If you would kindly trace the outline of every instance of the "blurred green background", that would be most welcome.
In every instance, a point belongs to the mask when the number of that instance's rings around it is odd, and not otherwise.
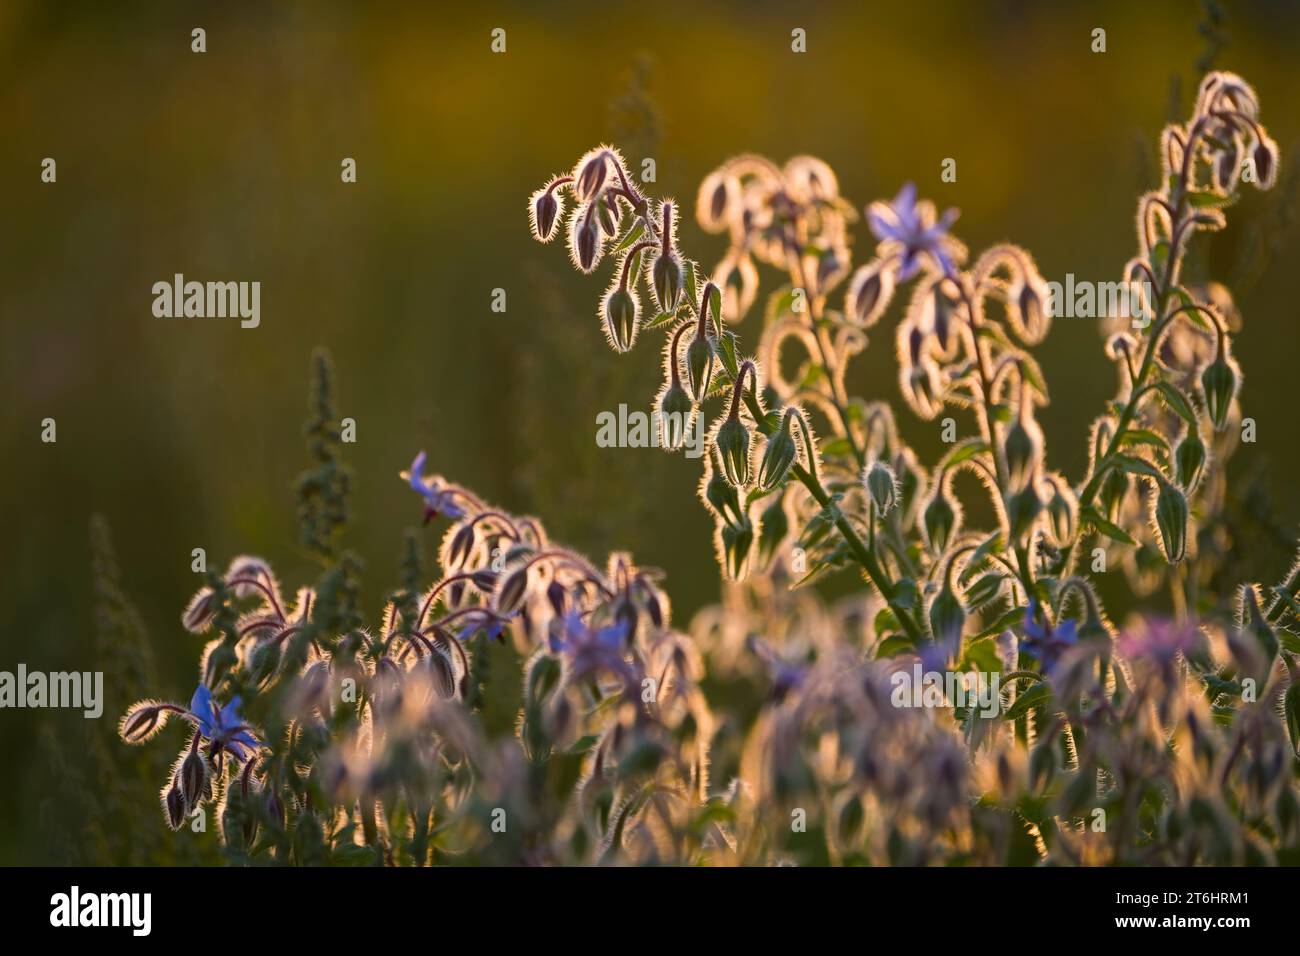
[[[680,620],[718,594],[709,525],[694,496],[700,465],[653,450],[596,449],[595,415],[622,402],[646,409],[659,380],[658,339],[620,357],[606,349],[594,310],[606,280],[576,276],[561,248],[531,242],[525,216],[527,194],[598,141],[616,141],[632,161],[657,159],[657,193],[693,202],[698,181],[728,155],[753,150],[778,160],[808,152],[829,161],[854,205],[893,195],[907,178],[940,204],[963,209],[956,231],[974,250],[1006,238],[1032,249],[1047,279],[1115,280],[1134,247],[1134,196],[1156,182],[1155,138],[1167,118],[1184,116],[1205,65],[1233,69],[1255,84],[1284,159],[1279,190],[1248,195],[1196,265],[1232,286],[1246,323],[1235,347],[1247,377],[1242,400],[1261,437],[1233,461],[1281,529],[1295,526],[1297,316],[1294,213],[1300,136],[1300,11],[1295,4],[1229,2],[1217,27],[1199,2],[832,4],[658,2],[643,9],[567,2],[459,5],[366,3],[69,3],[9,0],[0,5],[0,195],[0,529],[0,668],[112,670],[94,644],[89,517],[100,512],[112,528],[123,580],[156,658],[157,696],[188,698],[201,642],[180,630],[178,615],[197,585],[189,552],[202,546],[215,566],[244,551],[269,558],[290,590],[317,574],[297,540],[292,482],[307,462],[301,439],[311,347],[324,344],[336,360],[338,414],[355,418],[353,521],[345,542],[364,556],[367,611],[394,585],[402,530],[419,522],[420,505],[396,475],[422,447],[435,469],[512,511],[539,515],[555,537],[599,558],[618,547],[666,570]],[[56,812],[72,787],[96,787],[94,767],[67,777],[49,761],[80,762],[84,720],[57,712],[0,711],[0,863],[45,862],[80,833]],[[1051,464],[1079,477],[1087,426],[1115,386],[1093,321],[1060,319],[1040,353],[1054,399],[1042,413]],[[180,272],[192,279],[262,282],[262,327],[243,331],[234,320],[162,320],[151,315],[151,284]],[[849,377],[852,392],[886,400],[897,394],[891,332],[897,305]],[[679,236],[687,253],[712,266],[723,246],[687,220]],[[1286,546],[1268,537],[1257,541],[1262,575],[1281,572]],[[903,432],[926,452],[939,445],[933,429],[902,412]],[[129,701],[110,683],[103,720],[106,734]],[[957,183],[939,182],[942,158],[958,159]],[[342,158],[358,160],[358,183],[340,183]],[[58,444],[41,444],[40,421],[57,419]],[[57,159],[58,184],[40,182],[42,158]],[[191,28],[207,29],[207,53],[190,52]],[[790,52],[792,28],[807,30],[808,53]],[[1092,28],[1107,29],[1107,52],[1090,52]],[[489,51],[494,27],[507,30],[507,53]],[[489,310],[495,287],[507,289],[507,313]],[[61,754],[36,728],[58,726]],[[738,330],[752,347],[755,316]]]

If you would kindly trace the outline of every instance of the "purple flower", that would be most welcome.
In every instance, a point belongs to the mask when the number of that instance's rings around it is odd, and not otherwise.
[[[1125,631],[1117,640],[1118,649],[1123,656],[1131,660],[1150,659],[1163,665],[1171,664],[1179,653],[1188,654],[1195,647],[1198,635],[1198,627],[1192,623],[1182,623],[1169,619],[1153,619],[1144,621],[1137,629]]]
[[[917,202],[915,185],[909,182],[902,187],[892,203],[876,202],[867,207],[868,226],[881,243],[892,243],[899,247],[900,260],[897,282],[905,282],[920,270],[922,256],[928,256],[945,276],[954,276],[956,271],[952,256],[957,244],[946,233],[959,214],[956,209],[948,209],[936,223],[934,206],[927,201]]]
[[[632,674],[625,658],[625,646],[629,629],[625,620],[595,630],[583,621],[579,611],[571,610],[552,626],[547,638],[551,652],[568,656],[575,675],[583,675],[600,671],[608,671],[618,676],[630,685],[632,681]]]
[[[262,745],[249,733],[250,728],[242,722],[239,712],[241,697],[235,696],[220,710],[215,705],[210,691],[205,685],[199,684],[190,703],[190,709],[198,723],[199,733],[211,743],[214,756],[222,750],[230,751],[241,762],[251,753]]]
[[[423,473],[427,456],[422,450],[414,459],[409,469],[401,472],[402,479],[407,481],[412,489],[422,496],[426,502],[425,519],[426,523],[441,514],[453,520],[459,519],[465,512],[454,500],[454,490],[444,486],[441,479],[437,476],[426,477]]]
[[[1049,673],[1054,669],[1062,654],[1078,642],[1077,623],[1074,619],[1066,619],[1053,627],[1043,614],[1043,625],[1038,623],[1040,609],[1037,599],[1031,599],[1029,605],[1026,609],[1024,625],[1025,637],[1021,642],[1020,649],[1041,663],[1044,672]]]

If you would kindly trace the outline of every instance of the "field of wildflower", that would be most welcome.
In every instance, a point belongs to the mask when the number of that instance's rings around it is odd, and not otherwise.
[[[786,155],[723,154],[686,197],[664,195],[642,166],[642,127],[538,159],[527,186],[503,180],[515,234],[531,236],[533,286],[579,277],[583,297],[562,304],[567,350],[547,355],[549,376],[588,384],[649,367],[658,390],[619,395],[641,418],[597,417],[592,458],[563,475],[579,489],[614,456],[677,456],[713,533],[709,600],[679,610],[674,573],[638,560],[668,507],[629,477],[623,498],[550,496],[518,509],[488,499],[450,441],[413,441],[399,459],[370,453],[342,396],[386,385],[349,379],[328,347],[280,355],[277,374],[307,394],[305,426],[267,416],[280,444],[304,437],[307,465],[279,506],[296,506],[297,552],[284,573],[264,554],[284,552],[234,506],[221,519],[236,548],[197,556],[167,637],[150,636],[131,593],[150,573],[115,552],[139,528],[90,522],[95,662],[121,702],[113,735],[89,734],[75,759],[54,729],[40,731],[51,839],[74,862],[373,866],[1267,866],[1300,864],[1300,565],[1294,540],[1256,578],[1238,576],[1252,547],[1234,455],[1256,440],[1249,375],[1236,344],[1246,319],[1208,246],[1252,195],[1295,186],[1269,118],[1294,104],[1265,102],[1246,74],[1207,68],[1178,119],[1153,132],[1159,164],[1133,202],[1129,247],[1114,251],[1114,276],[1080,300],[1014,240],[970,245],[931,168],[865,196],[848,196],[814,140],[791,142]],[[1083,434],[1051,432],[1042,420],[1049,403],[1078,399],[1048,375],[1041,353],[1063,321],[1096,327],[1093,352],[1072,357],[1114,384]],[[398,556],[378,605],[365,589],[386,566],[353,546],[361,481],[400,501],[407,525],[384,530]],[[611,506],[649,516],[606,555],[565,543]],[[457,358],[491,382],[509,378],[487,335]],[[193,666],[183,685],[156,662],[180,643]],[[883,351],[888,375],[863,384],[849,367]],[[474,422],[480,398],[467,390],[446,416]],[[589,433],[592,422],[552,414],[545,427]],[[518,401],[522,421],[547,400],[540,390]],[[539,488],[551,458],[535,452]]]
[[[1253,89],[1238,75],[1214,71],[1203,80],[1191,117],[1161,133],[1162,186],[1138,198],[1136,251],[1122,275],[1144,294],[1104,342],[1118,388],[1088,434],[1088,471],[1074,481],[1056,470],[1035,410],[1050,394],[1033,354],[1059,308],[1028,250],[1003,243],[973,255],[953,233],[957,210],[939,211],[910,184],[864,211],[875,250],[855,266],[847,240],[859,214],[820,159],[735,156],[702,181],[693,211],[703,229],[729,238],[721,263],[706,270],[678,245],[678,203],[645,194],[615,146],[596,146],[528,198],[531,231],[543,243],[562,235],[575,269],[612,272],[595,312],[608,346],[621,353],[654,339],[664,373],[652,420],[665,450],[680,450],[698,418],[710,417],[698,495],[714,519],[725,600],[688,621],[673,620],[670,583],[623,551],[598,561],[553,541],[539,517],[512,515],[430,469],[425,450],[401,473],[428,523],[444,524],[432,584],[421,575],[415,539],[381,621],[364,621],[352,597],[352,561],[334,550],[349,483],[330,406],[328,358],[317,355],[309,442],[316,466],[298,482],[304,540],[329,566],[316,585],[286,587],[266,561],[244,554],[208,577],[181,615],[185,629],[206,638],[192,700],[141,699],[120,720],[125,744],[184,741],[160,788],[161,821],[175,829],[210,804],[232,861],[553,864],[1268,864],[1300,851],[1298,567],[1279,568],[1274,582],[1210,590],[1225,469],[1242,429],[1228,292],[1183,281],[1183,258],[1201,233],[1219,230],[1239,189],[1272,187],[1279,160]],[[901,403],[848,395],[843,370],[896,298],[906,300],[895,330]],[[951,407],[971,408],[978,429],[926,464],[899,437],[896,414],[936,420]],[[1115,565],[1138,590],[1176,595],[1174,614],[1112,623],[1091,576]],[[862,593],[828,605],[809,584],[843,567],[861,574]],[[992,521],[967,520],[953,484],[970,474],[991,504]],[[751,352],[740,338],[748,312],[762,311]],[[782,274],[776,289],[760,291],[759,262]],[[739,686],[758,708],[732,710]]]

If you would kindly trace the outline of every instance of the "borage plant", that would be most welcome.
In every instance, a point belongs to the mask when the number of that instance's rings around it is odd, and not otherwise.
[[[1205,80],[1193,119],[1164,133],[1165,181],[1139,203],[1139,254],[1125,270],[1143,291],[1138,324],[1127,318],[1106,343],[1121,389],[1090,432],[1090,469],[1077,482],[1049,469],[1036,411],[1049,396],[1030,348],[1048,333],[1051,292],[1025,250],[999,245],[973,260],[950,232],[955,217],[917,199],[912,187],[866,210],[876,255],[854,271],[847,246],[855,215],[826,164],[804,156],[779,167],[753,156],[732,160],[705,179],[696,205],[700,224],[731,239],[711,280],[678,246],[676,204],[645,197],[613,148],[599,147],[534,194],[529,207],[538,239],[566,232],[575,266],[589,273],[607,256],[615,266],[598,314],[610,345],[625,352],[655,328],[663,331],[664,386],[654,401],[669,448],[714,405],[700,496],[715,518],[724,600],[677,631],[659,574],[618,553],[602,568],[550,539],[538,521],[493,507],[415,462],[402,477],[423,501],[426,521],[447,520],[436,579],[425,585],[416,533],[403,546],[402,579],[377,626],[365,628],[357,603],[358,560],[338,547],[349,488],[321,357],[308,432],[315,465],[299,484],[304,541],[326,566],[317,583],[287,602],[267,562],[242,556],[208,580],[182,616],[186,628],[209,636],[191,705],[142,700],[122,718],[122,737],[141,743],[177,716],[190,725],[163,791],[164,816],[175,827],[215,807],[223,846],[232,861],[406,863],[1222,863],[1296,861],[1300,850],[1297,572],[1220,597],[1209,585],[1237,412],[1230,301],[1222,289],[1188,284],[1179,271],[1193,234],[1219,227],[1242,177],[1269,186],[1278,162],[1249,86],[1225,73]],[[931,421],[951,407],[970,409],[976,429],[928,469],[902,440],[891,407],[847,394],[844,369],[902,287],[913,287],[897,333],[901,393],[914,414]],[[1175,600],[1172,617],[1140,616],[1116,629],[1093,584],[1108,559],[1140,596],[1165,587]],[[769,297],[757,353],[747,357],[729,326],[757,302],[758,263],[784,270],[789,282]],[[853,565],[871,588],[832,605],[803,583]],[[972,528],[953,484],[970,473],[993,505],[994,527]]]

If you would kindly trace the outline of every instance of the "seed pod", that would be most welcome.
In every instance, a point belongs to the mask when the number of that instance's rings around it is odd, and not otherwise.
[[[686,381],[688,392],[696,402],[702,401],[711,387],[714,364],[714,355],[713,340],[707,336],[695,336],[691,341],[686,352]]]
[[[603,300],[602,315],[607,338],[613,348],[620,353],[625,353],[632,348],[639,330],[639,302],[635,292],[631,289],[615,284]]]
[[[659,311],[665,313],[674,311],[680,302],[684,284],[684,267],[681,259],[673,250],[655,256],[651,263],[650,270],[651,285]]]
[[[1189,427],[1186,435],[1175,450],[1175,467],[1177,483],[1189,494],[1195,489],[1203,473],[1207,458],[1207,450],[1195,427]]]
[[[792,420],[795,414],[793,410],[787,410],[777,431],[768,438],[762,455],[758,477],[758,486],[761,491],[769,491],[777,486],[786,476],[797,457],[797,448],[795,439],[791,432]]]
[[[865,487],[878,514],[883,516],[891,512],[897,503],[899,495],[898,480],[889,465],[881,460],[877,460],[868,467],[864,480]]]
[[[747,485],[750,480],[750,432],[746,425],[737,416],[727,418],[718,429],[715,438],[715,444],[720,454],[726,479],[732,486],[739,487]]]
[[[1225,427],[1232,399],[1237,389],[1237,375],[1231,364],[1220,354],[1202,371],[1201,382],[1207,411],[1216,430],[1221,431]]]
[[[1188,507],[1185,494],[1172,484],[1162,478],[1158,479],[1159,489],[1154,508],[1154,516],[1158,531],[1162,550],[1168,562],[1172,564],[1180,562],[1185,557],[1187,533]]]

